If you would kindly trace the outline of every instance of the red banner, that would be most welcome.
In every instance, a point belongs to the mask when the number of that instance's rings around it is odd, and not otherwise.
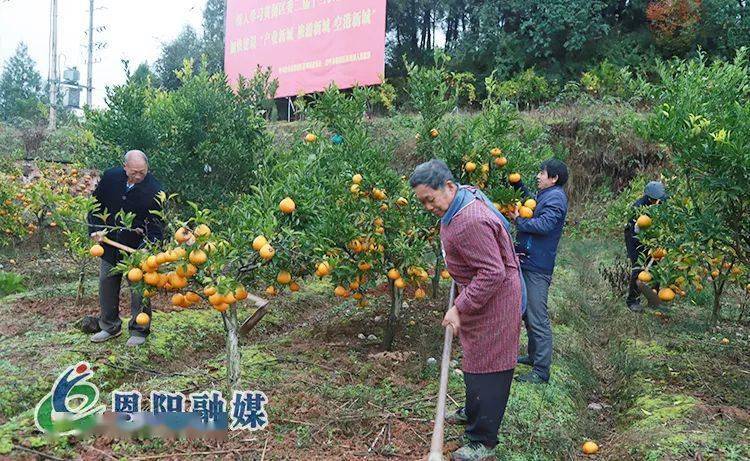
[[[386,0],[228,0],[226,24],[225,71],[234,87],[240,75],[250,79],[255,73],[258,65],[272,68],[273,77],[278,78],[279,84],[276,96],[283,97],[319,91],[334,83],[340,88],[381,83],[384,71]]]

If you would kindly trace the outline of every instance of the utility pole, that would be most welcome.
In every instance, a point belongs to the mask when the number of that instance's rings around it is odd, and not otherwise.
[[[88,41],[88,57],[87,80],[87,105],[91,110],[92,106],[93,79],[92,75],[93,71],[93,29],[94,7],[94,0],[90,0],[89,22]]]
[[[49,97],[50,101],[49,122],[48,128],[50,131],[56,129],[56,113],[57,91],[58,72],[57,65],[57,0],[51,0],[51,26],[50,49],[50,65],[49,80],[50,90]]]

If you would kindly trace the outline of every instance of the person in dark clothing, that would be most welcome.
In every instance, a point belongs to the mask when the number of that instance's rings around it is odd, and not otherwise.
[[[163,239],[163,226],[161,220],[151,212],[160,210],[160,204],[156,197],[162,190],[162,186],[148,170],[148,159],[142,151],[133,150],[126,153],[123,166],[110,169],[103,173],[93,195],[98,203],[98,209],[88,215],[89,229],[92,239],[103,246],[105,251],[101,261],[99,280],[99,293],[100,311],[99,326],[103,330],[91,336],[92,342],[103,342],[121,334],[121,320],[119,316],[119,295],[122,278],[121,274],[112,275],[111,271],[120,261],[120,251],[101,241],[104,234],[110,239],[133,248],[138,248],[144,245],[146,240],[157,241]],[[150,331],[150,325],[138,325],[135,321],[137,314],[143,311],[151,317],[151,310],[148,302],[144,303],[142,293],[131,289],[131,319],[129,323],[130,338],[127,343],[130,347],[143,344]],[[125,230],[117,215],[120,211],[136,215],[131,227]],[[101,218],[106,214],[106,222]]]
[[[552,356],[552,332],[547,307],[548,292],[552,279],[558,244],[561,237],[568,207],[568,200],[563,188],[568,179],[568,168],[561,160],[551,159],[542,163],[537,178],[538,192],[535,198],[537,203],[533,217],[527,219],[519,216],[518,209],[510,215],[516,224],[517,234],[516,250],[520,258],[522,274],[525,282],[527,293],[526,313],[522,317],[527,330],[528,340],[528,354],[518,358],[518,362],[533,366],[532,372],[516,376],[517,381],[535,383],[545,383],[549,381]],[[534,198],[526,186],[520,181],[512,185],[521,190],[526,198]]]
[[[660,203],[666,199],[666,192],[662,183],[657,181],[651,181],[646,185],[643,196],[633,203],[632,207],[631,218],[627,223],[624,230],[624,236],[628,257],[631,263],[631,270],[627,297],[626,302],[629,309],[634,312],[642,312],[643,308],[640,303],[639,298],[640,291],[638,285],[638,275],[642,269],[639,264],[639,259],[647,257],[647,250],[638,238],[639,229],[636,223],[637,218],[640,212],[643,207],[655,205]]]

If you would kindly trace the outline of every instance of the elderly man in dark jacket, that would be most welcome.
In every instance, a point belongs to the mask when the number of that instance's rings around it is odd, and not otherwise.
[[[140,248],[146,240],[153,241],[161,240],[163,236],[161,220],[151,212],[160,210],[160,204],[156,197],[162,190],[162,186],[148,170],[148,159],[142,151],[133,150],[126,153],[123,166],[110,169],[104,172],[93,194],[98,203],[98,209],[89,215],[89,231],[93,239],[102,244],[105,250],[101,263],[99,281],[99,292],[100,312],[99,325],[102,330],[91,337],[92,342],[103,342],[121,334],[121,320],[119,316],[119,295],[122,278],[121,274],[112,275],[111,271],[120,259],[120,251],[102,241],[102,236],[106,235],[110,239],[133,248]],[[150,323],[146,325],[138,325],[135,320],[138,313],[144,312],[151,317],[151,310],[148,303],[143,304],[143,293],[131,289],[131,318],[129,324],[130,337],[127,343],[130,347],[143,344],[150,331]],[[125,229],[117,215],[120,211],[136,215],[130,229]],[[106,221],[102,221],[102,215],[106,215]]]
[[[644,310],[639,301],[638,275],[642,269],[639,264],[639,258],[644,258],[647,254],[647,250],[638,238],[639,229],[636,223],[637,217],[641,209],[645,207],[659,204],[666,199],[667,195],[663,184],[658,181],[651,181],[646,185],[643,196],[633,203],[631,210],[631,217],[625,227],[624,234],[625,241],[628,257],[631,263],[631,272],[629,282],[628,296],[626,302],[629,309],[634,312],[640,312]],[[658,302],[658,298],[655,293],[651,302]]]
[[[526,285],[527,293],[526,311],[523,317],[528,336],[528,355],[520,357],[517,362],[533,366],[533,370],[529,373],[517,376],[516,379],[523,382],[545,383],[549,380],[552,355],[552,332],[547,309],[548,290],[551,283],[556,257],[558,244],[561,237],[568,207],[568,200],[563,188],[568,179],[568,169],[564,163],[554,158],[542,163],[537,178],[538,192],[535,198],[537,202],[533,217],[528,219],[519,216],[517,211],[511,215],[516,224],[517,236],[516,250],[520,257],[522,274]],[[514,187],[521,189],[526,197],[534,197],[522,182],[517,182]]]

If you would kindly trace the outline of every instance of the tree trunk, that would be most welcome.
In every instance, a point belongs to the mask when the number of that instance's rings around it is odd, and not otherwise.
[[[227,358],[227,376],[230,391],[236,390],[240,390],[241,356],[239,345],[238,329],[237,310],[233,304],[226,312],[222,313],[226,332]]]
[[[432,291],[431,295],[433,299],[437,299],[439,292],[439,287],[441,275],[440,275],[443,268],[443,260],[439,248],[436,252],[436,257],[435,272],[432,279]]]
[[[711,321],[712,325],[716,324],[720,318],[721,304],[721,298],[723,291],[724,286],[724,282],[719,283],[715,281],[713,283],[714,292],[713,301],[713,306],[712,310]]]
[[[79,274],[77,290],[75,305],[80,307],[82,299],[84,292],[85,268],[85,264],[82,264]]]
[[[400,313],[402,306],[402,292],[395,285],[393,280],[389,280],[389,290],[391,297],[391,307],[383,342],[384,349],[390,351],[392,348],[397,328],[398,328],[400,317]]]

